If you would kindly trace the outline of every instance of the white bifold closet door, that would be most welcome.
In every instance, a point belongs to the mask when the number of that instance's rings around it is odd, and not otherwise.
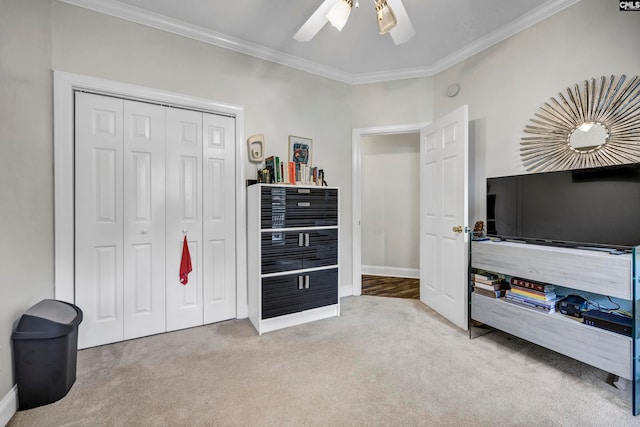
[[[229,117],[85,93],[76,93],[75,193],[75,271],[75,302],[84,312],[84,319],[79,331],[79,347],[84,348],[234,318],[236,314],[235,287],[235,189],[234,180],[235,154],[235,119]],[[193,269],[185,286],[178,281],[184,235],[188,241]]]
[[[202,297],[203,289],[202,240],[203,225],[202,220],[202,113],[192,111],[169,108],[167,112],[167,258],[166,272],[167,282],[166,292],[167,298],[167,330],[175,330],[185,328],[203,323]],[[188,285],[182,285],[179,280],[180,263],[183,246],[183,240],[186,235],[193,269],[188,276]]]
[[[234,120],[228,117],[173,108],[168,108],[167,113],[167,181],[167,330],[181,329],[204,323],[211,323],[235,317],[235,257],[234,170],[235,156],[231,142],[235,140]],[[184,287],[179,281],[179,263],[185,234],[187,238],[193,266],[188,285]]]

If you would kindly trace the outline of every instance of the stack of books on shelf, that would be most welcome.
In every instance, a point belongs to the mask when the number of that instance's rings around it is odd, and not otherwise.
[[[322,172],[316,167],[311,167],[310,165],[292,162],[281,161],[280,157],[274,156],[269,156],[265,158],[265,167],[269,172],[269,177],[267,182],[274,183],[312,185],[322,185]]]
[[[530,280],[515,277],[511,279],[511,289],[506,292],[505,300],[512,303],[543,311],[547,313],[555,313],[556,299],[555,287],[552,285]]]
[[[508,286],[503,277],[493,273],[479,271],[472,273],[473,285],[473,291],[474,293],[494,298],[500,298],[505,296],[505,293]]]

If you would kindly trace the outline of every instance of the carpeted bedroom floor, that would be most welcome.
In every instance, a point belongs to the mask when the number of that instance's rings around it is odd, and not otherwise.
[[[259,336],[246,318],[79,351],[77,380],[66,397],[50,405],[16,413],[9,427],[31,426],[480,426],[640,426],[640,419],[631,415],[631,385],[624,391],[607,384],[605,372],[497,331],[471,340],[467,333],[458,329],[416,300],[366,296],[342,298],[341,316],[276,331]]]

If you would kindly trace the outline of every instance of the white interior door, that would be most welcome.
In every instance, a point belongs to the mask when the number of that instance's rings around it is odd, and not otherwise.
[[[236,318],[235,227],[235,119],[231,117],[203,113],[203,268],[204,280],[203,284],[204,324]]]
[[[170,108],[166,112],[166,239],[166,327],[168,331],[203,325],[203,281],[202,244],[203,240],[202,201],[202,112]],[[186,235],[193,269],[188,276],[188,282],[185,286],[179,281],[180,264],[182,256],[183,240]]]
[[[421,160],[420,173],[421,184],[420,189],[420,300],[462,329],[468,329],[468,307],[467,276],[468,254],[468,236],[466,229],[468,222],[468,107],[465,105],[441,118],[421,130],[420,155]]]
[[[76,92],[75,163],[75,302],[84,312],[83,322],[79,332],[79,347],[83,348],[123,340],[123,282],[124,278],[123,251],[123,102],[119,99]]]
[[[124,340],[164,332],[165,330],[165,110],[162,106],[139,102],[124,101],[124,290],[123,294],[124,324]]]

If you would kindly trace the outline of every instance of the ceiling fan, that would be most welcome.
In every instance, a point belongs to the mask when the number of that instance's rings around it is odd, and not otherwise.
[[[341,32],[348,19],[350,13],[353,7],[358,8],[359,4],[358,0],[325,0],[295,34],[294,37],[297,41],[304,42],[310,41],[324,26],[328,21]],[[377,16],[380,35],[388,32],[396,45],[403,44],[413,37],[415,32],[405,8],[401,0],[373,0]]]

